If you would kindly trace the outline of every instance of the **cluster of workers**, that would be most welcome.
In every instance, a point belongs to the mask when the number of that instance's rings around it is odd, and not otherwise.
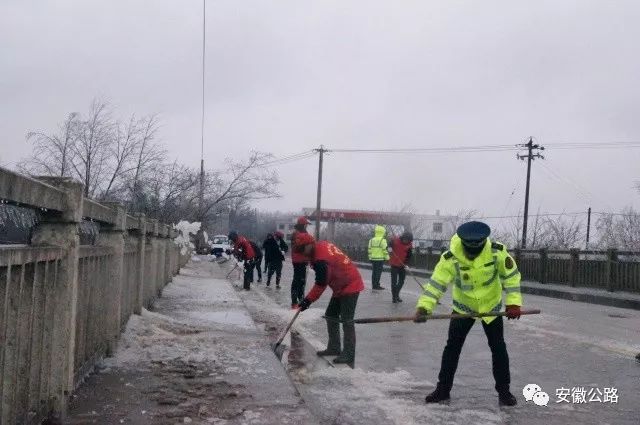
[[[451,240],[449,249],[442,254],[426,284],[421,284],[423,291],[417,302],[414,321],[418,323],[426,321],[449,286],[452,286],[453,314],[481,314],[502,312],[504,291],[505,316],[509,319],[520,319],[522,300],[520,289],[520,274],[513,258],[502,244],[489,240],[490,228],[486,223],[472,221],[460,225]],[[335,356],[334,363],[343,363],[353,367],[355,360],[356,334],[353,320],[359,295],[365,288],[363,279],[356,265],[335,245],[325,240],[317,241],[305,230],[309,222],[305,217],[299,217],[291,241],[291,252],[294,274],[291,290],[293,309],[304,311],[320,297],[328,285],[332,290],[332,296],[324,316],[328,333],[327,348],[316,353],[321,356]],[[379,284],[384,264],[388,260],[391,267],[391,289],[393,302],[401,302],[400,291],[404,283],[407,265],[412,255],[412,236],[409,231],[387,241],[384,226],[376,226],[368,247],[369,258],[372,263],[372,290],[377,291],[385,289]],[[477,318],[452,318],[449,325],[447,341],[443,352],[437,387],[424,399],[428,403],[448,402],[463,343]],[[492,367],[499,403],[507,407],[518,403],[510,391],[509,357],[504,339],[502,316],[485,316],[480,318],[492,355]],[[281,233],[268,236],[264,243],[268,286],[272,275],[276,272],[276,288],[279,284],[284,256],[288,249]],[[249,290],[254,268],[258,261],[259,248],[244,237],[232,231],[229,236],[234,245],[233,254],[245,264],[244,288]],[[304,292],[307,263],[315,271],[315,284],[305,296]],[[340,323],[344,332],[340,338]]]

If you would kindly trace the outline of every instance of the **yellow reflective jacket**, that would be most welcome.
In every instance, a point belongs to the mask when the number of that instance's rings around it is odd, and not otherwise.
[[[384,227],[377,224],[374,229],[374,237],[369,240],[368,247],[368,256],[370,261],[382,261],[389,260],[389,254],[387,250],[387,242],[385,238],[386,231]]]
[[[522,298],[520,290],[520,283],[521,275],[514,260],[508,253],[504,245],[492,242],[488,239],[480,255],[473,260],[469,260],[464,253],[461,239],[455,234],[451,240],[450,250],[443,253],[433,272],[427,284],[423,286],[423,293],[419,298],[417,307],[432,312],[449,284],[453,284],[453,310],[459,313],[483,313],[502,310],[502,290],[506,294],[505,305],[522,305]],[[496,317],[486,317],[481,319],[488,324]]]

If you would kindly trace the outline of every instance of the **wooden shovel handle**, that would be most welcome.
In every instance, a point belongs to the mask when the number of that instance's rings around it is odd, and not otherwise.
[[[453,319],[476,318],[489,317],[506,316],[506,312],[490,312],[486,313],[458,314],[434,314],[425,316],[427,320],[449,319]],[[382,323],[391,322],[396,322],[413,321],[416,316],[398,316],[396,317],[382,317],[366,318],[354,319],[353,323],[362,324]],[[521,315],[541,314],[541,310],[537,309],[531,309],[529,310],[522,310]]]

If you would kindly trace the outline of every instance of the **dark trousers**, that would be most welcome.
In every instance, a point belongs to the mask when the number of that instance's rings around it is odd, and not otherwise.
[[[380,280],[382,273],[383,269],[384,261],[371,261],[372,265],[372,288],[376,288],[380,286]]]
[[[245,261],[244,264],[244,282],[243,287],[246,291],[250,289],[250,283],[252,282],[253,278],[253,269],[254,265],[253,261]]]
[[[448,339],[443,353],[441,367],[438,379],[439,381],[438,386],[447,392],[451,389],[457,367],[460,354],[467,335],[474,323],[476,319],[455,319],[450,321],[448,335]],[[510,382],[509,360],[503,333],[503,321],[502,317],[498,317],[487,325],[483,320],[482,323],[492,354],[492,368],[495,381],[495,389],[499,392],[508,391]]]
[[[283,264],[282,260],[273,260],[266,264],[268,270],[267,279],[267,285],[269,285],[273,275],[275,272],[276,278],[276,284],[279,285],[281,277],[282,270]]]
[[[292,304],[299,304],[303,300],[306,282],[306,263],[293,263],[293,280],[291,286],[291,292]]]
[[[257,272],[258,280],[262,280],[262,269],[261,271],[262,256],[261,256],[254,258],[254,267]],[[251,281],[253,281],[253,274],[252,272]]]
[[[392,266],[391,269],[391,289],[393,301],[399,298],[399,294],[404,284],[406,275],[406,270],[404,267]]]
[[[325,313],[327,318],[328,341],[327,349],[342,351],[342,355],[353,363],[355,356],[356,336],[355,329],[355,325],[352,321],[354,317],[356,307],[359,293],[331,298]],[[339,325],[339,321],[343,321],[342,327],[344,336],[343,341],[342,350],[340,349],[341,345]]]

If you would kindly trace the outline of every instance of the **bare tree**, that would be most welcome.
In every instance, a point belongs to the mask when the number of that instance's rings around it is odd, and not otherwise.
[[[21,168],[29,173],[77,177],[84,185],[85,196],[117,200],[126,203],[130,212],[141,212],[164,221],[175,222],[181,219],[205,222],[223,213],[229,214],[231,210],[243,211],[253,200],[277,197],[278,175],[265,166],[273,155],[261,152],[251,152],[247,159],[240,161],[228,159],[226,169],[206,171],[204,183],[204,203],[200,203],[199,171],[176,163],[166,163],[166,152],[158,140],[159,121],[156,114],[139,119],[133,114],[125,123],[114,120],[108,103],[98,99],[93,101],[85,118],[75,113],[70,115],[61,126],[58,134],[30,133],[27,139],[33,143],[33,155],[23,162]]]
[[[452,236],[456,231],[459,226],[464,223],[479,215],[478,211],[474,209],[461,209],[454,215],[447,217],[445,221],[448,227],[447,231],[444,232],[444,234],[448,234]]]
[[[493,229],[491,239],[505,244],[509,247],[520,247],[520,240],[522,232],[522,221],[519,216],[509,218],[507,222],[503,224],[502,222]]]
[[[619,214],[612,213],[604,214],[597,220],[596,226],[599,236],[599,241],[598,245],[602,248],[615,248],[627,250],[640,251],[640,213],[631,207],[627,207]]]
[[[106,171],[110,145],[115,138],[114,123],[112,122],[108,104],[104,101],[95,98],[91,105],[87,119],[81,121],[77,129],[76,141],[73,145],[73,155],[71,164],[76,176],[81,180],[84,185],[85,196],[92,197],[97,193],[101,184],[106,180],[103,173]]]
[[[112,161],[108,183],[100,198],[106,199],[110,196],[113,190],[115,189],[119,179],[125,174],[131,170],[131,157],[135,154],[136,142],[139,133],[139,129],[134,115],[132,115],[127,124],[116,123],[116,135],[114,143],[110,143],[109,150]]]
[[[577,216],[557,216],[559,217],[546,218],[543,233],[543,237],[547,238],[546,247],[558,249],[565,249],[578,248],[582,246],[584,241],[584,232],[583,225]]]
[[[146,174],[164,161],[167,152],[156,143],[156,136],[159,126],[157,115],[153,115],[138,121],[137,126],[140,136],[135,147],[136,157],[133,169],[134,173],[129,186],[131,193],[131,198],[135,199],[138,194],[141,180],[145,178]]]
[[[29,132],[26,139],[33,144],[33,152],[30,158],[20,163],[18,167],[23,172],[27,174],[57,176],[62,177],[71,175],[71,163],[73,159],[74,145],[76,138],[78,122],[78,113],[70,113],[67,118],[61,125],[57,134],[48,135],[42,132]]]
[[[280,196],[277,190],[279,179],[277,173],[266,168],[264,166],[273,156],[267,153],[252,151],[246,161],[235,161],[227,158],[227,167],[224,171],[207,173],[205,183],[205,197],[202,209],[198,208],[201,221],[205,221],[208,216],[221,204],[229,204],[231,208],[240,209],[249,202],[255,200],[272,198]],[[199,192],[191,195],[190,204],[197,206]]]

